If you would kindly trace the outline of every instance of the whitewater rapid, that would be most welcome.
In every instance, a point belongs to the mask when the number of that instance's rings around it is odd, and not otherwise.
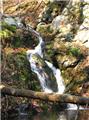
[[[42,38],[39,33],[31,28],[30,27],[31,32],[32,32],[37,36],[39,40],[39,44],[32,50],[28,50],[27,53],[27,58],[30,63],[31,69],[34,73],[36,73],[37,76],[39,80],[43,91],[47,93],[53,93],[54,91],[50,88],[47,86],[46,81],[48,80],[48,76],[45,72],[43,68],[40,66],[39,68],[36,62],[33,58],[34,55],[39,55],[44,61],[44,57],[43,53],[45,44]],[[54,76],[55,76],[57,84],[57,89],[59,90],[55,93],[63,94],[65,89],[65,86],[64,81],[62,77],[60,69],[57,69],[56,66],[55,68],[53,64],[48,61],[45,60],[45,62],[52,71]],[[72,110],[83,109],[85,109],[80,106],[79,107],[76,105],[68,103],[67,106],[67,110]]]
[[[39,80],[42,88],[44,92],[50,93],[55,92],[53,90],[46,85],[46,83],[47,79],[48,81],[47,76],[44,70],[41,66],[39,68],[37,65],[35,60],[34,62],[33,55],[39,55],[44,61],[43,55],[43,51],[45,44],[42,38],[37,31],[33,30],[31,31],[35,33],[34,34],[38,37],[39,41],[39,44],[33,49],[35,50],[28,50],[27,53],[27,58],[29,61],[31,66],[31,70],[35,73],[36,73]],[[52,70],[53,74],[54,75],[56,79],[58,92],[56,92],[62,94],[64,92],[65,88],[64,81],[61,75],[61,74],[60,70],[54,67],[53,64],[48,61],[45,60],[45,62],[50,69]]]

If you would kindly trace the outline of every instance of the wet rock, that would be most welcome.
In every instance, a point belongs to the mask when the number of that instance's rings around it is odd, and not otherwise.
[[[52,89],[54,92],[57,92],[57,87],[56,78],[55,78],[53,73],[51,69],[50,69],[45,61],[37,54],[32,54],[32,56],[31,61],[36,64],[36,68],[35,69],[39,70],[40,75],[43,76],[46,82],[47,87]],[[34,67],[35,67],[35,66],[34,65]],[[33,69],[34,71],[34,68]]]

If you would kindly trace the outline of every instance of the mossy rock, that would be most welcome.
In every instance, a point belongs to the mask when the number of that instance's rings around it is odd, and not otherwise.
[[[6,29],[5,29],[1,31],[0,32],[0,38],[4,39],[7,38],[11,37],[13,34],[12,32]]]
[[[46,22],[50,22],[49,23],[53,20],[53,17],[57,16],[61,11],[61,5],[57,3],[53,2],[49,2],[45,8],[45,12],[44,10],[42,17],[42,21]]]
[[[55,43],[53,48],[55,49],[55,54],[54,54],[57,61],[58,65],[62,72],[62,76],[63,76],[65,83],[67,89],[68,86],[69,90],[66,92],[76,93],[80,93],[81,91],[81,89],[80,89],[83,83],[89,79],[88,74],[89,74],[88,67],[89,69],[88,65],[89,67],[88,58],[89,60],[88,55],[89,49],[88,49],[83,46],[81,46],[81,44],[76,43],[76,44],[73,42],[60,41],[60,39],[55,39],[55,40],[54,44]]]
[[[0,38],[5,39],[5,38],[9,38],[9,37],[13,36],[14,32],[16,31],[16,27],[15,26],[11,26],[4,22],[0,22],[1,29],[0,32]]]
[[[48,25],[45,24],[38,24],[37,27],[37,31],[41,33],[42,36],[51,36],[53,33],[54,32],[49,23]]]
[[[33,47],[37,45],[34,45],[38,43],[38,39],[36,37],[32,36],[32,34],[28,32],[30,31],[26,31],[22,29],[17,29],[16,26],[12,25],[8,25],[7,23],[3,22],[1,22],[1,26],[2,30],[1,29],[0,34],[1,42],[4,49],[6,46],[14,48],[22,47],[26,48],[27,47]]]
[[[3,29],[8,29],[10,31],[15,32],[16,30],[16,26],[12,25],[12,26],[6,23],[7,22],[2,22],[1,20],[0,24],[3,31]]]
[[[47,87],[51,89],[55,92],[57,92],[57,86],[56,79],[54,75],[52,70],[48,67],[47,63],[37,54],[33,54],[32,57],[32,62],[33,60],[36,64],[38,68],[39,66],[40,72],[40,74],[43,76],[45,76],[47,86],[49,86]]]
[[[23,49],[21,48],[17,50],[15,49],[8,48],[7,47],[6,52],[2,53],[2,65],[4,65],[5,64],[5,68],[1,68],[3,69],[2,76],[2,82],[6,82],[8,84],[13,86],[13,85],[18,87],[19,88],[25,88],[33,90],[38,90],[39,92],[40,88],[40,84],[38,80],[37,81],[37,76],[32,73],[29,62],[28,61],[26,55],[26,51],[23,47]],[[5,62],[5,60],[6,61],[6,65]]]

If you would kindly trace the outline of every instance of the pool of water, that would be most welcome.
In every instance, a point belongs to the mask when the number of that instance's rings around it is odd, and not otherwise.
[[[88,109],[86,110],[78,110],[80,111],[74,110],[70,110],[58,111],[60,112],[56,111],[58,112],[54,111],[47,111],[43,112],[45,111],[36,114],[32,114],[32,113],[29,109],[29,113],[22,113],[15,117],[16,116],[12,117],[8,116],[8,119],[6,120],[89,120],[89,110]]]

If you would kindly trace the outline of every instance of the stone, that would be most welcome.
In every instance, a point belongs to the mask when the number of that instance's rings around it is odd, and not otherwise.
[[[88,4],[84,6],[83,9],[83,14],[84,18],[89,18],[89,5]]]
[[[52,89],[53,91],[57,92],[57,86],[56,79],[54,75],[52,70],[48,67],[47,63],[37,54],[32,54],[31,59],[32,62],[35,63],[36,67],[35,69],[38,69],[40,73],[40,74],[45,75],[46,79],[46,83],[48,87]],[[33,67],[33,69],[34,69],[34,68]]]
[[[87,40],[89,40],[89,30],[81,30],[83,31],[78,31],[77,35],[75,36],[74,40],[78,40],[82,42],[82,43],[86,41]]]
[[[74,40],[82,42],[85,47],[89,48],[89,5],[88,4],[84,6],[83,9],[83,15],[84,19],[82,24],[81,24],[77,33],[74,39]]]
[[[4,22],[8,24],[9,25],[13,25],[17,26],[17,24],[14,18],[10,17],[6,17],[8,18],[4,18]]]
[[[22,28],[23,26],[22,22],[21,24],[21,19],[18,17],[15,18],[11,17],[6,17],[8,18],[4,18],[4,22],[8,24],[9,25],[14,25],[14,26]]]
[[[66,24],[68,25],[60,26],[59,29],[62,33],[66,35],[67,34],[69,34],[70,30],[71,32],[72,26],[70,24]],[[71,33],[70,32],[70,34],[71,34]]]
[[[61,24],[63,23],[64,25],[63,21],[64,23],[64,18],[66,17],[62,15],[58,15],[60,16],[55,17],[52,22],[52,27],[57,30],[58,30]]]

